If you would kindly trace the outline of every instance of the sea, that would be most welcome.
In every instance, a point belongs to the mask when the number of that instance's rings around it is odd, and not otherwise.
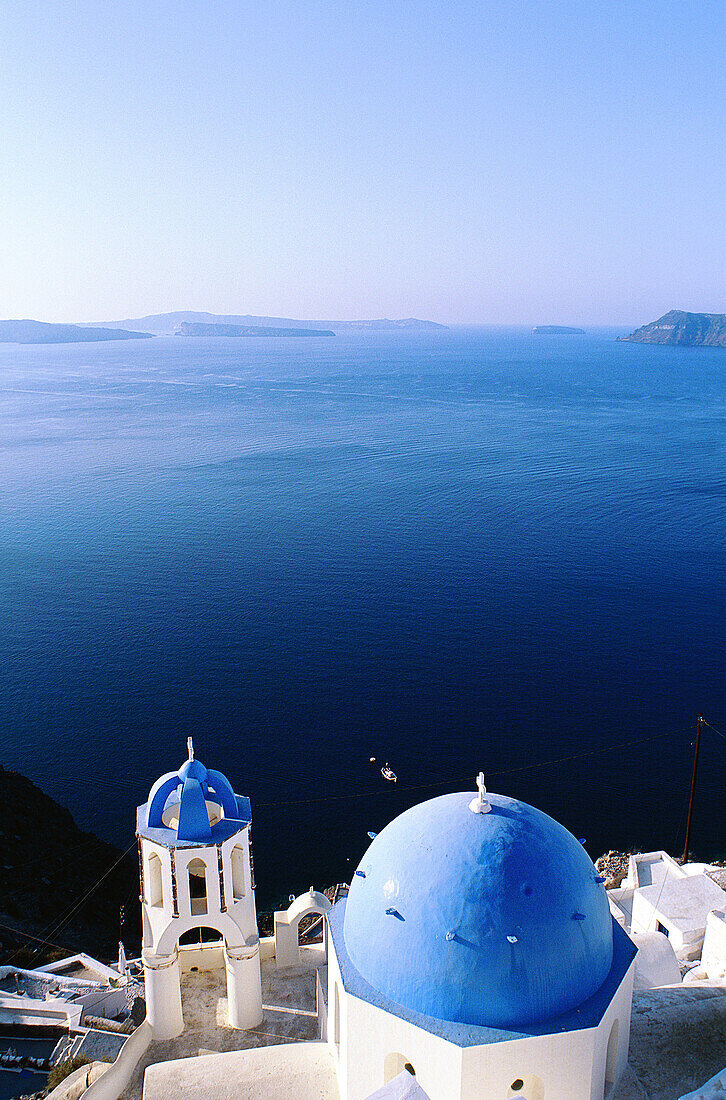
[[[299,338],[167,338],[80,345],[0,346],[0,763],[26,775],[71,811],[79,824],[125,849],[134,843],[135,809],[159,775],[182,765],[190,735],[198,758],[228,775],[236,791],[251,796],[258,906],[271,906],[302,890],[348,881],[374,833],[412,804],[451,791],[473,789],[480,770],[489,789],[529,801],[567,825],[594,858],[610,849],[683,848],[698,713],[705,715],[690,842],[697,858],[725,857],[726,350],[648,346],[619,341],[620,329],[541,337],[523,328],[460,327],[443,330]]]

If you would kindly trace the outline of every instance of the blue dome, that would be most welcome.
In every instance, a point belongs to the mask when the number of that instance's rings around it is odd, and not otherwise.
[[[151,790],[145,807],[144,824],[145,828],[166,829],[176,833],[177,840],[209,842],[212,838],[212,826],[207,802],[220,806],[224,818],[237,819],[239,815],[238,803],[230,783],[222,773],[207,768],[193,756],[191,737],[188,742],[189,757],[177,772],[167,773],[158,779]],[[174,830],[164,823],[164,811],[173,805],[177,810],[177,826]]]
[[[560,824],[527,804],[501,795],[487,794],[492,811],[478,814],[469,809],[472,793],[456,793],[426,801],[401,814],[374,839],[354,876],[346,904],[343,931],[346,948],[355,967],[372,987],[401,1006],[438,1019],[502,1028],[541,1023],[582,1003],[600,988],[611,969],[613,954],[612,920],[605,891],[583,846]]]

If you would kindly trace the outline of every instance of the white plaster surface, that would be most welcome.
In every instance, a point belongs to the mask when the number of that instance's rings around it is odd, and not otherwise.
[[[409,1072],[404,1070],[403,1072],[369,1096],[368,1100],[428,1100],[427,1096],[414,1077]]]
[[[173,1061],[154,1065],[147,1070],[142,1100],[176,1100],[182,1096],[187,1100],[339,1100],[332,1058],[325,1043],[318,1042],[288,1044]]]
[[[676,955],[668,938],[657,932],[634,934],[631,937],[638,949],[635,961],[635,971],[634,990],[643,990],[677,984],[681,981],[680,967]]]
[[[707,919],[702,955],[702,967],[710,980],[726,979],[726,910],[712,910]]]
[[[660,884],[644,888],[636,892],[636,896],[642,897],[656,913],[661,913],[667,920],[669,925],[685,934],[691,930],[704,930],[708,913],[712,910],[721,907],[726,899],[723,891],[708,875],[700,874],[677,879],[669,877]],[[634,906],[633,917],[635,923],[636,915]]]
[[[316,891],[311,887],[310,891],[295,898],[287,910],[274,912],[274,925],[275,953],[278,967],[283,968],[299,965],[300,959],[298,928],[301,920],[309,914],[327,914],[332,904],[324,893]]]
[[[245,826],[221,844],[173,845],[168,848],[141,835],[141,860],[143,868],[143,893],[142,912],[144,976],[146,991],[147,1016],[158,1040],[168,1040],[181,1033],[184,1023],[178,991],[180,970],[177,960],[177,943],[183,934],[199,927],[212,927],[223,937],[228,987],[229,1020],[233,1027],[252,1028],[261,1021],[259,942],[249,848],[249,829]],[[191,874],[205,896],[191,897],[189,867],[194,867]]]
[[[109,1068],[108,1064],[101,1062],[92,1062],[77,1069],[70,1074],[55,1088],[48,1095],[46,1100],[77,1100],[88,1092],[89,1085],[93,1085]]]

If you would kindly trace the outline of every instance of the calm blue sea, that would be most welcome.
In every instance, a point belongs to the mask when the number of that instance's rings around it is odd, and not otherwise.
[[[532,801],[586,839],[593,858],[606,848],[682,846],[697,712],[726,733],[724,674],[726,562],[726,351],[651,347],[618,342],[611,330],[580,337],[534,336],[524,330],[474,329],[265,341],[181,339],[37,347],[0,346],[2,540],[0,550],[0,757],[70,807],[80,824],[123,846],[133,839],[135,809],[159,773],[181,765],[191,733],[200,759],[223,770],[252,801],[259,901],[348,878],[373,831],[416,800],[472,785],[481,768],[491,789]],[[725,854],[724,739],[706,729],[691,847],[702,857]],[[377,769],[389,761],[399,783],[386,784]]]

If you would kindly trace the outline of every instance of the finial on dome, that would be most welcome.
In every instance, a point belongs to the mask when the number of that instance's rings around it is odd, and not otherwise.
[[[491,806],[486,797],[485,777],[483,772],[480,772],[477,778],[477,785],[479,792],[477,796],[470,802],[469,809],[473,812],[483,814],[491,811]]]
[[[188,757],[189,761],[194,760],[193,740],[191,735],[187,739]]]

